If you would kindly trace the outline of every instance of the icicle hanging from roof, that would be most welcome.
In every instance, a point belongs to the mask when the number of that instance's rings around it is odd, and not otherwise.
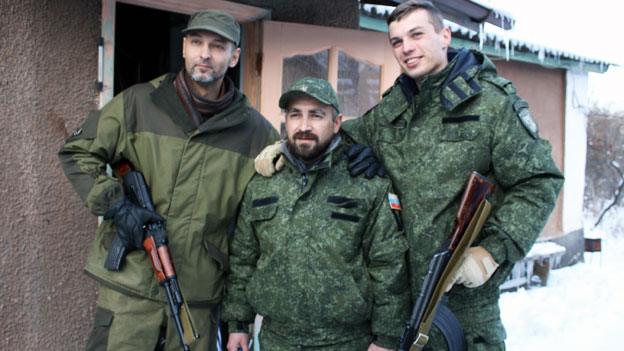
[[[483,22],[479,24],[479,34],[478,32],[479,40],[479,50],[483,50],[484,41],[485,35],[484,24]]]

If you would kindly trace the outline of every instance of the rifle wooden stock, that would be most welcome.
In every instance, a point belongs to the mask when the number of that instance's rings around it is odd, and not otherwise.
[[[186,351],[190,350],[189,345],[199,337],[195,329],[190,312],[179,287],[173,261],[169,250],[166,230],[163,222],[149,223],[145,228],[145,238],[143,242],[143,246],[151,261],[155,276],[159,284],[164,288],[167,301],[181,343],[182,349]],[[122,161],[116,166],[116,175],[121,178],[126,196],[135,204],[151,211],[155,210],[148,188],[142,173],[133,169],[130,163]],[[107,264],[110,258],[107,257]]]
[[[420,350],[427,344],[428,336],[438,304],[444,293],[444,289],[450,282],[451,273],[456,269],[463,253],[472,243],[484,224],[491,210],[491,206],[486,198],[493,190],[494,184],[476,172],[472,172],[470,176],[462,197],[451,234],[447,243],[434,254],[428,265],[428,271],[424,279],[421,290],[400,340],[400,351],[415,350]]]

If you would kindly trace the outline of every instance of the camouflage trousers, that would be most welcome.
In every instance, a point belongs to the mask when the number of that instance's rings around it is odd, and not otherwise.
[[[259,337],[260,341],[260,351],[294,351],[298,350],[315,351],[366,351],[372,341],[372,337],[364,337],[335,344],[318,346],[310,346],[294,345],[290,343],[283,337],[263,328],[261,329]]]
[[[100,285],[93,327],[86,346],[86,351],[152,351],[156,350],[169,351],[177,351],[181,349],[178,335],[173,322],[169,317],[169,307],[164,303],[130,296]],[[213,309],[207,307],[197,308],[189,307],[200,338],[191,346],[191,350],[212,351],[216,350],[216,320]],[[165,340],[164,345],[160,341]]]

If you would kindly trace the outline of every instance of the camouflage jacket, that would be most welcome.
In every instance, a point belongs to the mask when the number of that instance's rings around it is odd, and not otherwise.
[[[247,184],[254,173],[253,159],[264,147],[279,137],[267,120],[249,106],[244,95],[236,91],[233,103],[223,111],[208,119],[197,128],[186,113],[173,85],[174,75],[165,75],[150,82],[136,85],[122,92],[100,110],[92,113],[60,150],[59,155],[64,172],[88,208],[96,215],[101,215],[124,195],[118,180],[106,174],[106,163],[113,164],[123,158],[129,160],[145,177],[157,212],[165,218],[170,248],[185,298],[191,303],[211,304],[221,300],[224,290],[225,271],[227,263],[227,226],[234,216]],[[99,226],[89,254],[85,271],[101,283],[128,294],[163,300],[150,261],[144,250],[131,251],[126,257],[120,272],[112,272],[104,269],[104,262],[116,230],[112,220],[105,220]]]
[[[343,130],[356,142],[370,145],[381,159],[403,203],[406,234],[409,243],[410,279],[413,299],[417,298],[428,261],[434,252],[449,236],[463,189],[471,171],[476,171],[493,179],[497,185],[497,192],[493,197],[494,209],[475,245],[481,245],[491,253],[500,266],[492,278],[483,286],[473,289],[456,286],[450,292],[449,301],[450,307],[465,325],[480,321],[498,320],[498,286],[508,275],[514,263],[525,256],[545,224],[555,204],[563,179],[551,157],[551,148],[548,142],[538,137],[537,129],[530,116],[527,103],[516,95],[512,83],[497,75],[495,67],[487,57],[479,52],[463,50],[458,52],[442,72],[428,77],[417,87],[413,80],[403,75],[398,78],[394,86],[384,93],[383,100],[361,118],[343,123]],[[505,338],[501,323],[497,323],[495,330],[490,330],[493,339]]]
[[[284,170],[269,178],[256,175],[249,184],[243,199],[234,237],[230,245],[231,270],[228,279],[223,319],[230,322],[251,322],[256,312],[264,316],[263,326],[284,337],[293,345],[327,345],[373,334],[380,346],[396,347],[401,329],[408,313],[409,295],[405,262],[406,241],[390,208],[387,196],[391,188],[389,180],[380,178],[369,180],[362,177],[353,178],[348,174],[340,145],[321,162],[301,173],[293,163],[288,163]]]

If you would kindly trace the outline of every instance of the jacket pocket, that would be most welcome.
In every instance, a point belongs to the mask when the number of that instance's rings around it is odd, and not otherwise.
[[[401,119],[392,124],[379,124],[377,130],[377,138],[380,142],[393,144],[401,141],[404,139],[408,129],[405,120]]]
[[[209,242],[204,238],[203,243],[204,248],[209,256],[218,264],[218,268],[223,271],[229,271],[229,262],[227,254],[223,252],[216,246]]]
[[[96,311],[95,315],[93,328],[91,332],[87,343],[86,350],[89,351],[102,350],[106,350],[108,345],[108,339],[112,322],[114,317],[113,312],[106,309],[100,307],[96,307]]]
[[[250,210],[250,221],[264,221],[269,220],[273,218],[277,212],[278,206],[277,201],[277,197],[273,198],[269,198],[257,199],[253,201],[252,206]]]
[[[440,139],[442,141],[453,142],[474,140],[479,134],[479,123],[470,119],[463,120],[462,118],[444,118],[441,126]],[[468,118],[472,116],[464,116]]]
[[[327,250],[335,252],[342,256],[346,262],[350,262],[359,254],[362,242],[362,234],[368,218],[368,207],[366,201],[362,199],[350,198],[338,195],[339,196],[329,196],[326,201],[327,203],[327,231],[322,234],[328,238],[328,242],[333,244],[327,247]]]

